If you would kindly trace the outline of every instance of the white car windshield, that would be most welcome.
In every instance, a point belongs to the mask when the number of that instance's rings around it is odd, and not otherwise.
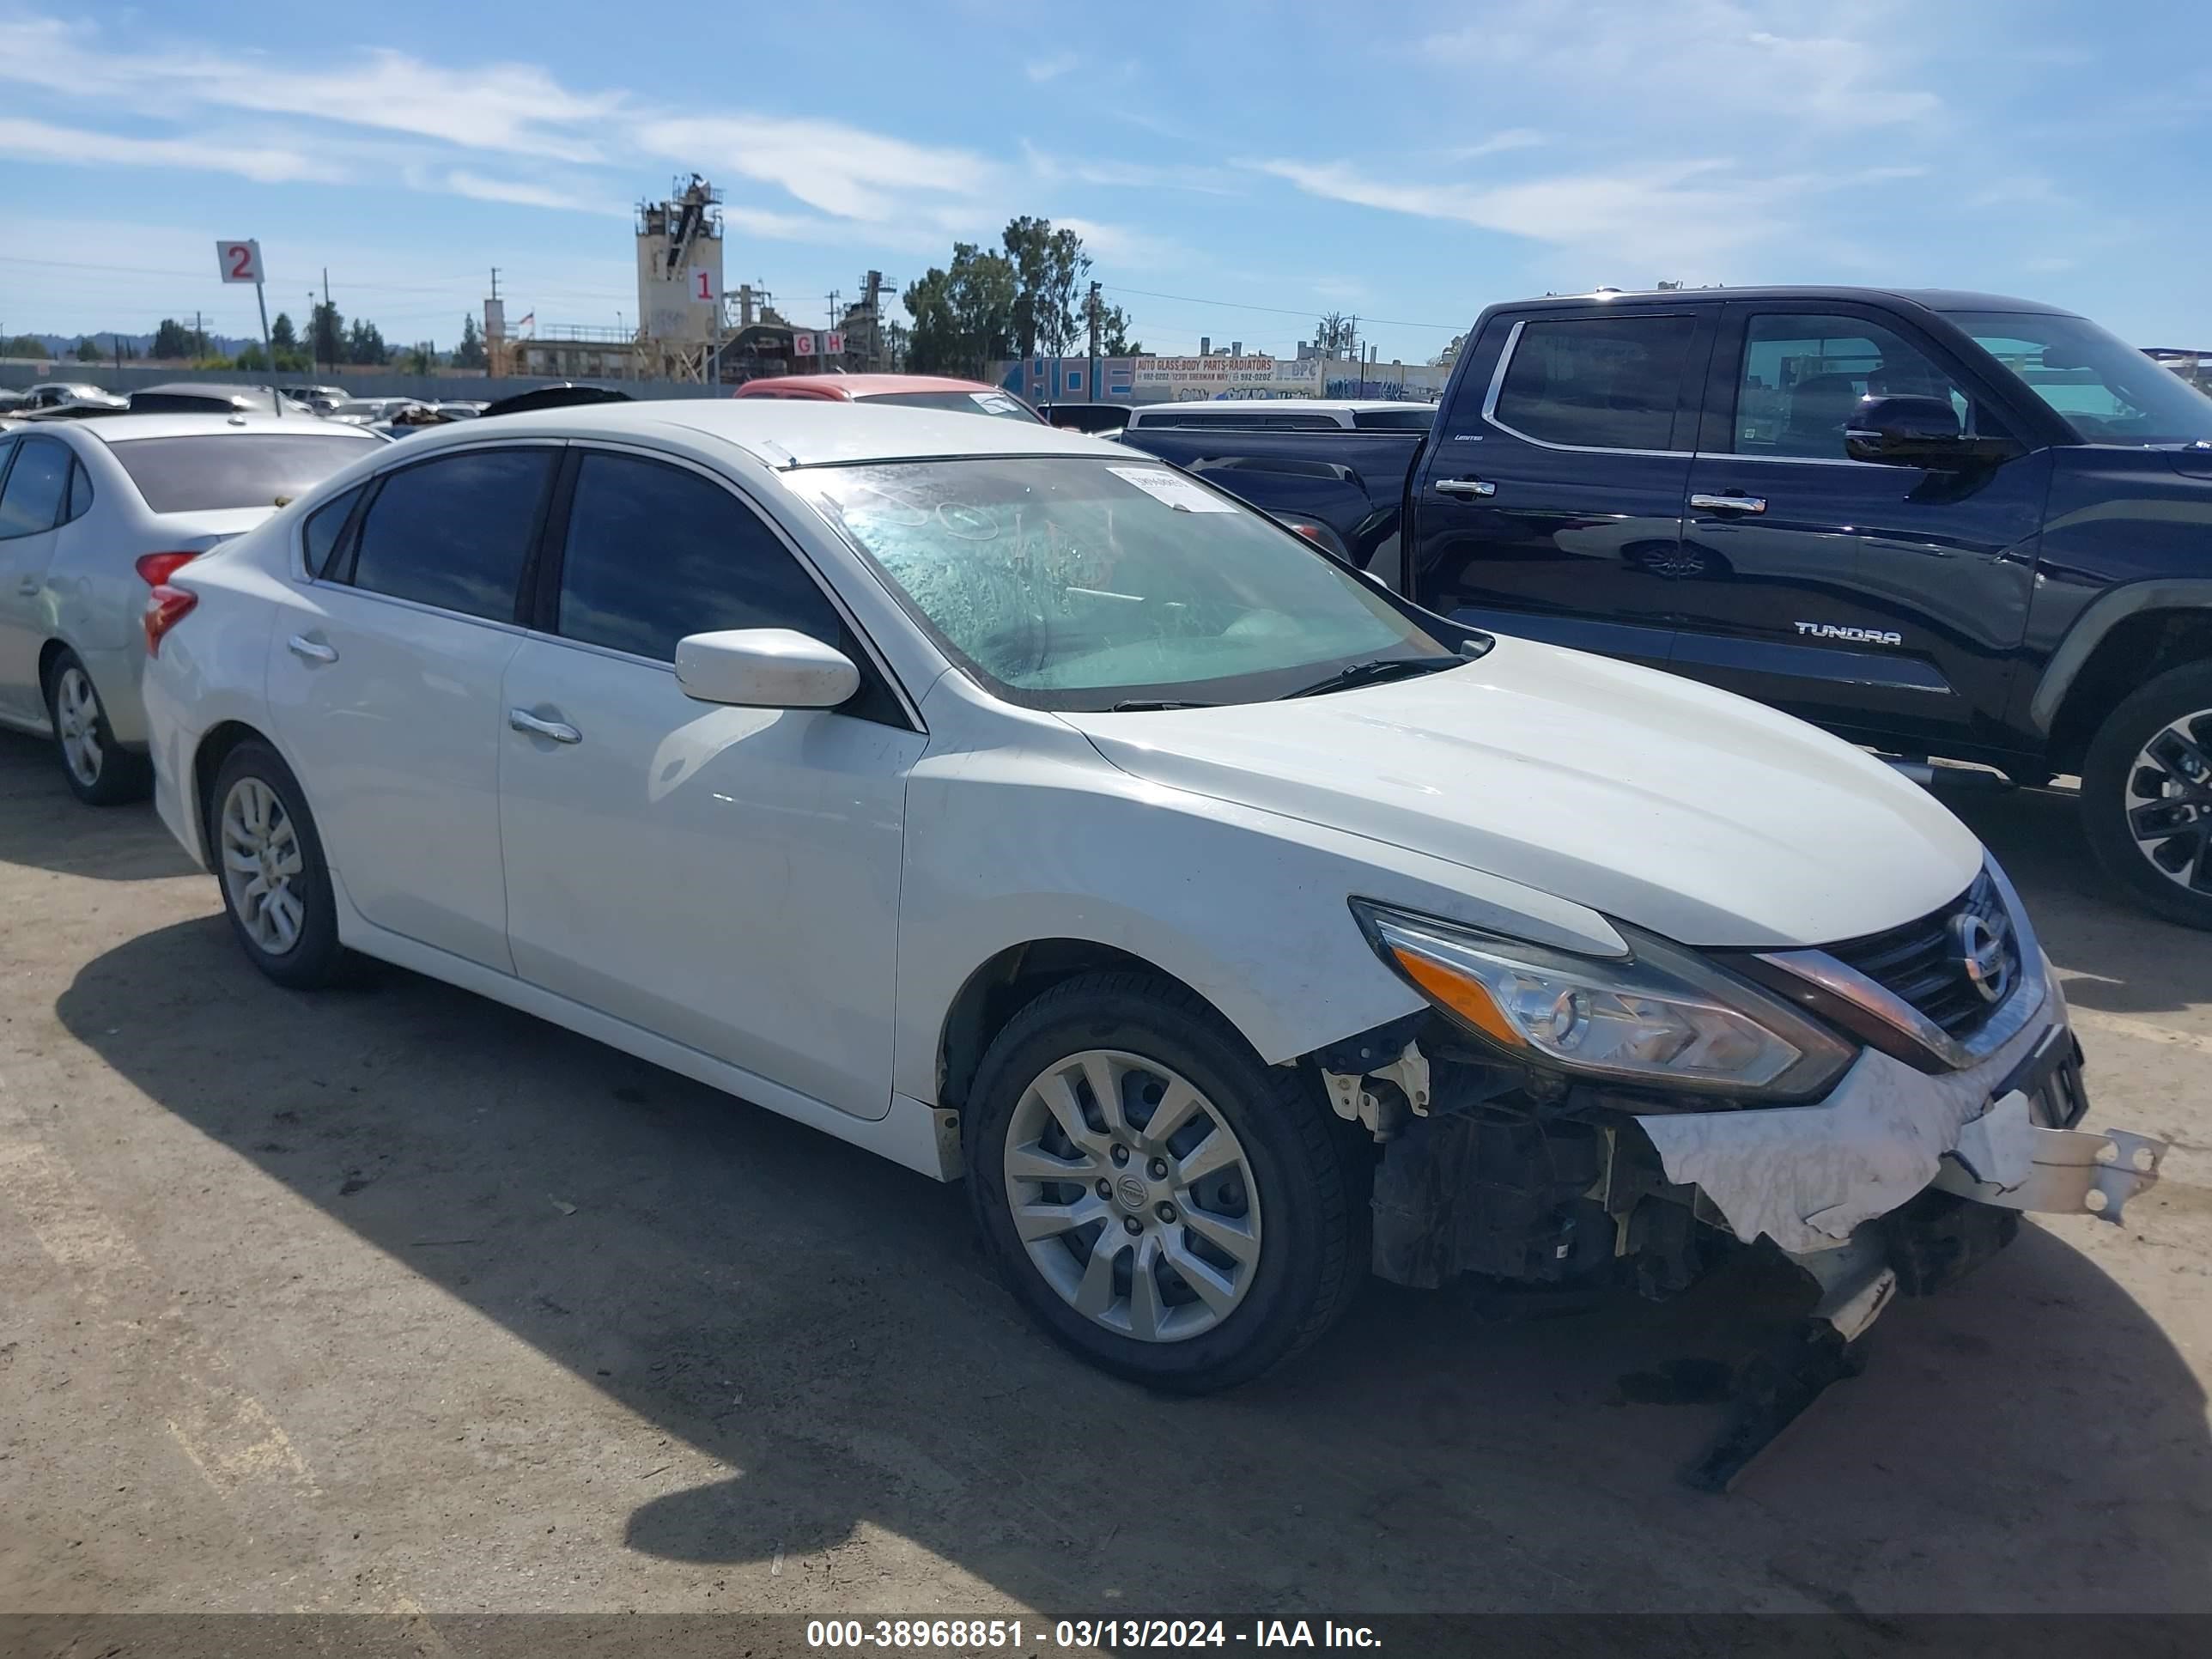
[[[1012,457],[820,468],[785,474],[789,487],[816,507],[876,566],[947,654],[996,695],[1026,707],[1090,711],[1151,703],[1243,703],[1311,690],[1346,670],[1389,673],[1448,666],[1462,659],[1358,576],[1264,516],[1158,462]]]

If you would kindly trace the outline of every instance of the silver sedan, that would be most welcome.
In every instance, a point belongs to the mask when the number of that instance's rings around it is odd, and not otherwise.
[[[144,651],[141,623],[150,593],[173,570],[201,551],[258,525],[281,504],[379,443],[369,433],[321,421],[258,416],[115,416],[0,428],[0,725],[53,736],[70,788],[88,804],[108,805],[143,796],[150,783],[139,687]]]

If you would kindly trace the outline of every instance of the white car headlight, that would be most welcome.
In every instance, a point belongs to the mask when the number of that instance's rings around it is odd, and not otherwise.
[[[1626,927],[1632,954],[1617,959],[1581,957],[1355,899],[1352,907],[1376,954],[1436,1006],[1494,1048],[1528,1062],[1589,1078],[1711,1095],[1807,1100],[1824,1092],[1856,1056],[1853,1047],[1779,1000],[1675,945]]]

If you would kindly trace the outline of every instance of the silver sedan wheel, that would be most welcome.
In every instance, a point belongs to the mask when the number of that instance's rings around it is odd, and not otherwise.
[[[1091,1050],[1071,1055],[1042,1072],[1025,1090],[1010,1120],[1004,1157],[1006,1188],[1016,1232],[1038,1272],[1070,1307],[1108,1330],[1143,1341],[1179,1342],[1215,1328],[1243,1302],[1254,1283],[1262,1244],[1259,1194],[1245,1151],[1224,1119],[1188,1081],[1157,1061],[1125,1051]]]
[[[98,784],[104,759],[99,732],[100,713],[97,696],[85,672],[74,664],[64,669],[56,684],[55,706],[57,733],[65,764],[80,784],[88,788]]]
[[[2141,748],[2129,774],[2125,799],[2130,830],[2142,854],[2166,878],[2196,892],[2212,891],[2212,711],[2198,711],[2169,723]]]
[[[302,854],[296,829],[276,793],[258,778],[247,776],[234,784],[223,802],[219,821],[222,877],[234,912],[259,949],[274,957],[286,954],[298,944],[304,919],[304,905],[292,882],[303,872]]]

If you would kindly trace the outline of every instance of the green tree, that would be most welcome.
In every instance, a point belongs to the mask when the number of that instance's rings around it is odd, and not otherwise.
[[[453,365],[458,368],[482,370],[487,366],[486,351],[473,313],[465,315],[464,326],[459,343],[453,356]]]
[[[912,321],[907,366],[915,373],[951,373],[983,380],[992,362],[1008,356],[1013,344],[1018,281],[1013,264],[1003,255],[966,243],[957,243],[948,268],[933,267],[908,288],[902,298]]]
[[[0,357],[47,359],[52,355],[45,342],[34,335],[21,334],[11,337],[0,337]]]
[[[96,363],[104,361],[105,354],[96,342],[88,336],[81,338],[75,348],[74,356],[77,362],[88,363]]]
[[[173,318],[163,318],[158,325],[149,354],[150,357],[159,360],[187,359],[201,355],[203,345],[202,336]]]
[[[286,354],[298,352],[300,343],[294,323],[287,313],[280,312],[270,325],[270,342],[281,362]]]
[[[364,319],[356,319],[347,331],[344,342],[344,361],[350,364],[365,365],[382,365],[389,360],[389,349],[376,326]]]
[[[1143,355],[1143,346],[1128,337],[1129,320],[1121,307],[1104,305],[1102,301],[1098,310],[1099,354],[1105,357],[1126,357]]]
[[[316,365],[334,368],[344,359],[344,336],[342,317],[332,302],[315,302],[312,308],[309,323],[309,338],[313,359]]]
[[[417,343],[408,350],[405,360],[410,372],[417,375],[429,375],[434,372],[436,362],[436,353],[434,342],[425,341]]]
[[[1078,234],[1067,228],[1055,229],[1047,219],[1022,215],[1008,223],[1001,237],[1006,257],[1016,274],[1017,284],[1012,332],[1018,356],[1026,357],[1037,351],[1058,357],[1073,350],[1083,329],[1076,314],[1077,293],[1091,264]]]

